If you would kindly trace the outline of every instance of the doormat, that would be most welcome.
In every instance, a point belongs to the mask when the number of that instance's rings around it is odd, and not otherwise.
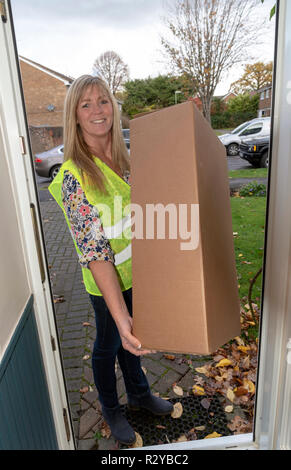
[[[222,436],[228,436],[233,434],[227,426],[228,422],[225,412],[217,396],[212,396],[207,398],[195,395],[178,399],[170,399],[169,401],[174,405],[179,402],[182,406],[183,412],[180,418],[175,419],[170,416],[156,416],[144,410],[136,411],[129,410],[125,404],[121,408],[131,426],[142,437],[143,443],[143,447],[156,445],[169,444],[177,441],[185,436],[186,440],[200,440],[215,432]]]

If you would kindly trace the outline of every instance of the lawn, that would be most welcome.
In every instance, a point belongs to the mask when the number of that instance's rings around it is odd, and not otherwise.
[[[266,197],[247,197],[243,198],[237,197],[232,197],[231,200],[234,240],[236,263],[238,277],[239,293],[242,304],[246,303],[246,298],[249,290],[250,282],[261,267],[262,265],[264,250],[264,241],[266,210]],[[253,288],[252,298],[256,303],[260,304],[262,276],[259,276]]]
[[[233,179],[236,178],[267,178],[268,176],[268,169],[266,168],[249,168],[251,169],[234,170],[230,170],[229,173],[229,178]]]

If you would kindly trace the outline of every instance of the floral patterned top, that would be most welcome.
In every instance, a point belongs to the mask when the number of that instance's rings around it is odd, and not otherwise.
[[[79,261],[82,268],[88,268],[88,264],[94,260],[98,260],[114,262],[114,255],[109,242],[105,235],[97,208],[89,203],[81,186],[77,179],[68,170],[64,172],[64,177],[62,187],[62,199],[65,211],[71,227],[71,234],[77,245],[81,253],[79,256]],[[129,184],[129,172],[123,175],[123,179]]]

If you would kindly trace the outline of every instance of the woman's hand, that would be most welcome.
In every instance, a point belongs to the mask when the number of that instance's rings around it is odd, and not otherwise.
[[[114,266],[111,262],[99,261],[93,261],[89,263],[89,267],[96,282],[104,298],[108,308],[116,324],[122,341],[123,348],[137,356],[148,354],[154,352],[152,351],[142,349],[141,343],[132,333],[132,319],[130,316],[122,294]]]
[[[121,338],[123,348],[127,350],[136,356],[140,356],[152,353],[154,351],[147,350],[142,348],[140,341],[132,334],[132,318],[128,315],[129,316],[121,321],[115,321]]]

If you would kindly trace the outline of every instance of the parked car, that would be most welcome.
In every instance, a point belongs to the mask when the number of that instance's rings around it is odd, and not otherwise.
[[[248,136],[256,135],[257,137],[266,136],[270,136],[270,124],[271,120],[270,116],[265,118],[257,118],[246,122],[242,124],[235,129],[230,133],[219,136],[219,138],[226,148],[228,155],[233,156],[237,156],[239,153],[239,146],[244,138]]]
[[[125,142],[128,149],[129,151],[130,149],[130,129],[122,129],[123,137]]]
[[[63,144],[49,150],[35,155],[35,169],[36,173],[40,176],[45,177],[52,179],[56,176],[63,162],[63,158],[64,156],[63,151],[64,147]]]
[[[267,168],[269,164],[269,157],[270,135],[265,137],[261,137],[243,140],[239,147],[240,151],[239,150],[239,155],[241,158],[246,160],[255,167]]]
[[[35,169],[36,173],[40,176],[49,178],[53,180],[60,168],[63,162],[64,155],[63,152],[64,147],[63,144],[49,150],[35,155]],[[123,137],[126,145],[130,153],[130,133],[129,129],[122,129]]]

